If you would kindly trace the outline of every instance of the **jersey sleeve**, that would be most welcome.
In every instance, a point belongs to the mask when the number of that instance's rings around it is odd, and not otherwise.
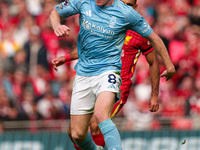
[[[132,8],[129,8],[127,12],[126,10],[125,16],[126,14],[127,21],[129,22],[128,29],[131,30],[132,30],[138,33],[143,37],[147,37],[148,36],[153,32],[153,30],[147,22],[137,11]]]
[[[80,12],[80,8],[82,0],[81,1],[79,0],[72,0],[68,1],[70,0],[65,0],[65,1],[61,3],[56,6],[55,7],[60,16],[64,17],[65,18],[69,17],[73,15],[79,14]]]

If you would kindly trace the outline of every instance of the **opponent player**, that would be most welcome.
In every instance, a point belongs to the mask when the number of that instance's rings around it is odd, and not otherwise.
[[[85,0],[81,1],[75,0],[68,3],[64,3],[57,6],[57,11],[53,10],[50,17],[51,26],[52,26],[57,36],[62,36],[69,35],[69,27],[60,24],[60,16],[66,17],[80,12],[80,29],[78,41],[78,50],[79,60],[75,68],[77,72],[76,78],[74,83],[71,110],[71,126],[72,138],[80,148],[90,150],[96,150],[97,146],[92,141],[91,137],[87,132],[90,119],[93,113],[93,107],[94,109],[94,115],[99,127],[105,138],[108,149],[115,149],[120,150],[122,149],[120,136],[115,126],[110,119],[111,115],[112,106],[114,102],[115,94],[119,90],[115,90],[119,84],[119,75],[115,72],[106,72],[111,70],[118,71],[120,70],[120,63],[118,57],[120,57],[120,51],[123,41],[124,34],[128,29],[135,30],[150,41],[154,47],[159,49],[160,52],[166,53],[167,51],[162,41],[152,30],[148,24],[139,14],[123,4],[118,0],[96,0],[94,3],[94,0]],[[92,93],[94,89],[87,94],[89,95],[80,92],[85,86],[99,80],[97,79],[99,78],[103,79],[96,84],[102,84],[98,87],[102,88],[102,85],[107,84],[96,95]],[[87,78],[83,76],[92,76],[92,82],[86,83],[82,83],[79,87],[81,89],[76,89],[76,86],[81,82],[77,81],[85,82]],[[154,111],[158,110],[158,103],[154,103],[151,100],[150,109]],[[87,101],[92,96],[96,102],[91,101]],[[166,60],[165,64],[171,63],[171,59]],[[83,111],[86,107],[90,106],[91,102],[92,102],[92,107],[87,108],[87,110]],[[117,84],[112,91],[107,88],[112,88],[117,82]],[[85,13],[85,11],[89,11],[91,13]],[[77,93],[79,96],[75,97]],[[170,70],[172,68],[166,68]],[[81,102],[86,101],[86,103]]]

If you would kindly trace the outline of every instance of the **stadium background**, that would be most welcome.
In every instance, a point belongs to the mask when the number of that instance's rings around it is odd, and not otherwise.
[[[73,49],[76,45],[76,41],[79,28],[78,25],[78,16],[71,17],[64,21],[71,29],[69,38],[57,38],[49,26],[48,18],[51,10],[61,0],[0,0],[0,150],[30,150],[34,149],[45,150],[56,150],[73,149],[70,141],[66,133],[69,123],[69,107],[73,80],[75,73],[73,69],[76,61],[70,62],[60,67],[58,73],[53,70],[50,62],[52,58],[63,55]],[[131,89],[131,93],[129,97],[128,103],[124,108],[114,119],[115,122],[120,132],[125,150],[133,149],[142,150],[158,149],[161,150],[200,150],[200,0],[138,0],[139,6],[139,11],[152,27],[157,34],[162,38],[169,51],[170,56],[175,66],[177,71],[174,77],[170,80],[166,82],[164,78],[161,78],[160,85],[160,110],[155,113],[150,113],[147,108],[148,101],[151,87],[150,82],[148,65],[145,60],[144,56],[140,56],[135,75],[132,79],[134,83]],[[161,73],[165,68],[159,56],[160,69]],[[186,140],[185,144],[181,143]]]

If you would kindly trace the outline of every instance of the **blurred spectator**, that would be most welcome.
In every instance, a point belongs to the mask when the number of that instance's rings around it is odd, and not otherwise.
[[[200,90],[200,75],[198,75],[197,77],[196,75],[195,82],[195,87],[199,92]],[[200,73],[200,70],[199,71]]]
[[[26,0],[26,3],[27,9],[32,16],[37,16],[41,13],[43,8],[42,9],[43,0]]]
[[[71,101],[72,89],[72,84],[71,86],[70,82],[63,82],[61,88],[60,88],[58,97],[61,101],[63,103],[64,111],[67,119],[68,117],[69,119],[70,113],[70,105]]]
[[[171,2],[170,3],[176,15],[180,15],[180,16],[184,15],[188,15],[187,14],[189,11],[191,7],[190,6],[190,5],[187,0],[177,0],[175,1],[171,0]]]
[[[18,111],[14,104],[11,100],[9,100],[8,96],[6,94],[5,90],[1,85],[0,87],[0,120],[5,121],[18,120]]]
[[[42,117],[39,113],[37,107],[36,99],[35,98],[34,94],[31,90],[27,89],[26,89],[23,94],[23,96],[21,104],[21,118],[28,120],[38,120],[42,119]]]
[[[24,48],[27,54],[27,58],[26,61],[28,65],[28,74],[31,76],[35,76],[37,74],[37,70],[36,70],[37,65],[41,65],[42,66],[48,70],[49,68],[49,64],[47,58],[47,51],[46,47],[45,47],[43,42],[40,38],[40,31],[39,27],[35,26],[32,26],[29,31],[29,41],[26,42]]]
[[[18,27],[17,25],[13,34],[13,37],[16,42],[19,45],[20,49],[23,49],[25,44],[26,43],[30,40],[28,39],[32,36],[29,33],[31,29],[32,26],[36,25],[34,18],[31,16],[27,16],[27,17],[23,19],[24,20],[19,23],[21,24],[18,24]]]
[[[40,65],[37,65],[36,68],[36,73],[38,73],[34,76],[30,76],[32,77],[30,78],[34,93],[37,99],[44,95],[45,93],[45,92],[49,90],[48,87],[48,85],[51,80],[49,72],[47,69]]]
[[[200,91],[197,89],[195,89],[194,94],[189,97],[188,100],[188,108],[189,106],[187,113],[187,115],[191,116],[195,117],[193,116],[199,117],[200,115]]]
[[[182,96],[186,99],[188,99],[194,92],[195,87],[194,86],[194,78],[190,76],[185,76],[184,78],[183,76],[182,82],[181,80],[179,87],[178,85],[178,90],[177,92],[178,96]]]
[[[26,53],[24,50],[21,50],[17,51],[10,61],[11,62],[6,62],[11,64],[10,65],[9,67],[11,67],[6,69],[12,74],[17,70],[21,70],[24,74],[27,74],[28,72],[28,67],[26,61],[27,54]]]
[[[12,97],[12,84],[9,78],[7,78],[9,77],[5,75],[5,71],[3,67],[4,66],[0,66],[0,86],[4,87],[6,95],[10,98]]]
[[[26,86],[26,76],[23,70],[19,69],[18,69],[14,72],[12,80],[12,89],[13,97],[12,97],[15,102],[16,103],[17,103],[21,102],[25,86]]]
[[[7,59],[11,57],[13,57],[13,56],[16,52],[17,51],[20,49],[19,45],[17,44],[13,37],[13,35],[15,27],[13,24],[9,24],[11,25],[5,27],[2,31],[2,35],[0,43],[0,57],[3,58],[7,58]]]
[[[10,12],[13,17],[14,15],[14,17],[17,21],[18,25],[19,24],[24,21],[25,18],[29,16],[30,16],[30,14],[27,9],[26,5],[26,1],[24,0],[12,0],[12,2],[10,6]]]
[[[63,115],[63,105],[60,100],[55,97],[52,93],[53,92],[46,92],[42,98],[40,99],[39,100],[37,104],[38,111],[41,115],[43,119],[47,120],[52,119],[62,119]]]
[[[196,5],[192,6],[189,13],[189,17],[192,24],[195,24],[200,26],[200,1],[198,5]]]

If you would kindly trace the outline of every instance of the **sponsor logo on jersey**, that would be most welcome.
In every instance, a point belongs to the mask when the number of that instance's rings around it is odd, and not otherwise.
[[[108,34],[113,35],[116,33],[114,31],[110,30],[107,29],[102,26],[97,25],[94,23],[90,23],[92,22],[86,21],[83,17],[82,24],[82,25],[85,30],[90,30],[92,31],[90,32],[95,32],[91,30],[94,30],[94,29],[104,34]]]

